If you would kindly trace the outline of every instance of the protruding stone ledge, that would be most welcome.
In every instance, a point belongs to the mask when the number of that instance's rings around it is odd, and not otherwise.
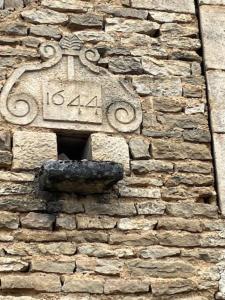
[[[41,190],[56,192],[71,192],[81,194],[93,194],[105,192],[117,182],[123,178],[123,169],[122,165],[114,162],[106,162],[88,161],[84,160],[82,161],[49,161],[43,164],[40,171],[39,176],[39,181]]]

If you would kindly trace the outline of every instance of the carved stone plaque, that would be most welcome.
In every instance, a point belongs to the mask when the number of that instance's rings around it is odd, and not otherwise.
[[[63,82],[59,81],[51,81],[47,83],[48,84],[43,83],[43,118],[46,120],[51,120],[69,122],[78,122],[91,123],[102,124],[102,109],[101,90],[101,86],[97,84],[88,82],[70,81]]]
[[[99,131],[108,132],[120,131],[123,132],[129,132],[136,131],[139,127],[142,120],[142,111],[139,97],[134,90],[131,84],[126,80],[110,73],[97,65],[100,55],[96,49],[88,49],[84,47],[82,43],[76,35],[71,35],[62,38],[59,43],[55,42],[43,43],[39,49],[42,61],[38,63],[26,64],[16,69],[7,81],[2,90],[0,105],[0,111],[5,120],[13,124],[23,125],[27,125],[57,129],[65,129],[78,131],[95,132]]]

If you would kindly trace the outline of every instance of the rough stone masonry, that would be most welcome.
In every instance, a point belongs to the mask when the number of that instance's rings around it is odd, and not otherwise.
[[[207,99],[206,82],[203,65],[207,65],[210,60],[207,48],[203,59],[199,22],[202,26],[203,40],[208,36],[204,18],[199,19],[199,10],[219,12],[221,18],[213,17],[223,34],[222,24],[225,1],[221,0],[173,0],[89,0],[85,1],[65,0],[0,0],[0,85],[1,93],[0,112],[0,299],[9,300],[148,300],[202,300],[225,299],[225,222],[220,210],[216,189],[216,182],[209,119],[210,110]],[[59,132],[66,135],[88,134],[87,158],[99,161],[114,161],[122,164],[126,175],[109,193],[89,196],[83,196],[69,193],[44,193],[39,191],[36,174],[45,161],[58,158],[57,137]],[[224,42],[213,30],[212,35],[222,46],[214,49],[220,53],[212,68],[218,70],[225,60]],[[81,93],[75,98],[70,98],[71,94]]]

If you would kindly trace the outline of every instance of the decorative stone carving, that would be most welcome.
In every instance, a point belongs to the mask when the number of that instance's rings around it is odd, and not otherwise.
[[[27,64],[18,68],[14,72],[9,78],[3,88],[1,96],[0,110],[5,120],[11,123],[21,125],[30,125],[40,127],[94,132],[98,131],[111,132],[117,131],[126,132],[136,131],[139,127],[142,120],[142,114],[140,100],[130,83],[123,78],[111,74],[97,65],[100,56],[97,50],[85,48],[81,40],[75,35],[70,35],[62,38],[59,43],[55,42],[43,43],[39,48],[41,59],[40,63]]]

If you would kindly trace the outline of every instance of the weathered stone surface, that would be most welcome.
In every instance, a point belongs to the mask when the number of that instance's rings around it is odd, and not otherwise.
[[[210,107],[211,117],[211,123],[212,131],[215,132],[221,133],[225,132],[225,123],[224,119],[225,109],[224,101],[222,100],[225,95],[224,80],[225,82],[225,74],[223,71],[217,70],[213,70],[215,71],[207,71],[207,76],[208,90]]]
[[[64,283],[63,288],[62,288],[64,292],[84,292],[92,294],[102,294],[103,292],[104,281],[100,279],[88,279],[87,277],[81,278],[77,278],[74,276],[64,276]]]
[[[0,181],[17,182],[33,182],[35,177],[34,174],[26,173],[20,173],[4,171],[0,171]]]
[[[97,244],[95,242],[95,245],[91,245],[89,244],[78,246],[78,252],[85,255],[101,258],[108,257],[113,257],[113,256],[121,258],[129,258],[134,256],[134,251],[129,247],[124,247],[114,246],[114,247],[109,245]]]
[[[225,134],[218,134],[214,133],[213,137],[214,145],[214,154],[216,166],[217,181],[218,191],[219,196],[220,208],[222,212],[222,214],[225,214],[225,200],[224,196],[225,186],[225,172],[223,167],[223,163],[225,150]]]
[[[219,5],[225,5],[225,1],[223,0],[198,0],[198,1],[200,5],[204,4]]]
[[[186,233],[171,233],[170,236],[167,232],[157,233],[157,237],[159,240],[159,244],[165,246],[187,247],[193,247],[200,246],[200,235],[196,234]]]
[[[172,295],[191,291],[196,290],[196,285],[194,281],[187,279],[177,279],[171,280],[171,278],[168,282],[168,280],[164,280],[156,281],[152,282],[151,285],[153,295],[159,296],[164,295]]]
[[[165,203],[164,202],[154,201],[149,202],[139,203],[136,204],[136,206],[138,214],[149,215],[163,215],[165,211],[166,207]]]
[[[146,76],[133,77],[133,85],[139,95],[144,96],[149,96],[147,95],[154,96],[181,96],[182,94],[182,89],[181,82],[180,78],[173,77],[163,78],[156,78],[145,75]]]
[[[169,215],[180,217],[191,218],[195,216],[202,216],[210,218],[214,218],[216,217],[218,212],[218,208],[217,206],[212,204],[196,203],[168,203],[166,209]]]
[[[100,216],[76,215],[77,227],[79,229],[111,229],[115,227],[116,225],[117,220],[114,218],[106,216]]]
[[[176,159],[174,160],[183,159],[189,159],[206,160],[210,160],[211,158],[211,154],[210,150],[207,146],[202,144],[180,143],[173,143],[165,141],[154,141],[152,144],[152,149],[153,157],[156,159]]]
[[[4,0],[4,5],[5,9],[12,8],[19,9],[17,8],[22,8],[24,7],[23,0]]]
[[[204,94],[204,84],[203,86],[204,79],[201,77],[193,76],[195,77],[187,77],[182,79],[183,89],[183,96],[189,98],[202,98]]]
[[[155,130],[162,131],[162,138],[165,131],[177,133],[178,134],[174,137],[179,137],[182,135],[178,135],[181,132],[177,131],[181,129],[191,130],[189,129],[197,130],[197,128],[202,128],[200,127],[206,128],[208,125],[205,116],[201,115],[192,115],[180,114],[176,115],[172,114],[159,114],[145,113],[143,116],[143,126],[144,130],[146,128],[151,130]],[[199,133],[200,136],[204,134],[203,130],[198,129]]]
[[[149,14],[149,19],[160,23],[174,23],[172,22],[181,23],[187,23],[191,22],[193,18],[191,15],[187,14],[176,13],[172,12],[154,11],[150,11]]]
[[[12,153],[8,151],[0,151],[0,167],[9,167],[11,165],[12,161]]]
[[[0,208],[1,210],[21,212],[27,212],[34,211],[45,210],[46,208],[46,201],[42,199],[36,198],[29,195],[18,196],[14,195],[10,195],[10,196],[1,197],[0,200]]]
[[[46,9],[42,9],[38,10],[33,9],[31,10],[27,10],[22,12],[21,15],[24,19],[25,20],[28,22],[36,24],[64,24],[68,21],[68,17],[66,14],[55,12],[51,10]]]
[[[16,183],[2,182],[0,186],[0,195],[24,195],[29,194],[33,192],[33,186],[26,183]]]
[[[121,18],[107,18],[106,21],[106,32],[113,32],[115,31],[128,33],[133,32],[146,34],[150,35],[154,35],[154,33],[158,30],[160,26],[156,22],[152,22],[143,20],[132,20]]]
[[[183,24],[177,24],[169,23],[165,23],[161,25],[160,29],[161,35],[162,33],[163,37],[167,36],[167,37],[171,36],[172,38],[177,37],[191,37],[196,38],[198,35],[198,27],[196,23],[188,24],[189,25]]]
[[[59,11],[71,12],[78,13],[83,13],[87,12],[88,8],[91,8],[91,3],[81,1],[77,1],[75,2],[72,0],[42,0],[41,5],[42,3],[42,6]]]
[[[204,114],[205,112],[205,104],[201,103],[203,104],[200,104],[195,106],[185,107],[185,114],[189,114],[187,115],[193,114],[197,114],[201,113]]]
[[[12,296],[0,296],[0,300],[35,300],[35,298],[28,296],[23,296],[19,297],[15,296],[16,297]]]
[[[155,76],[187,76],[191,75],[191,68],[190,63],[186,62],[176,61],[171,61],[167,60],[165,61],[161,60],[157,60],[153,58],[147,57],[143,57],[142,59],[142,63],[143,69],[146,73]]]
[[[187,162],[176,162],[175,165],[175,171],[187,173],[195,173],[206,174],[210,174],[212,171],[212,166],[211,164],[206,162],[193,161],[189,161]]]
[[[146,232],[141,234],[139,233],[130,233],[126,234],[122,233],[117,233],[117,232],[110,234],[109,241],[110,244],[120,244],[130,246],[147,246],[156,244],[158,241],[156,235],[154,231],[148,231]]]
[[[169,261],[163,260],[159,261],[155,261],[150,259],[149,260],[145,259],[146,260],[138,259],[132,259],[127,262],[128,268],[131,273],[132,276],[141,276],[139,277],[145,276],[161,278],[174,278],[178,277],[183,278],[189,278],[189,277],[194,275],[195,273],[195,269],[193,265],[188,262],[185,262],[179,259],[174,259]]]
[[[39,168],[44,161],[51,159],[57,159],[57,151],[56,134],[52,133],[28,132],[16,131],[13,136],[13,169],[22,170],[29,170]]]
[[[0,131],[0,150],[4,150],[9,151],[11,150],[11,135],[9,131]]]
[[[167,179],[165,182],[165,186],[171,187],[173,186],[177,186],[183,184],[189,186],[210,186],[213,184],[214,180],[215,179],[211,176],[205,176],[201,174],[197,175],[198,174],[193,175],[185,174],[177,174],[167,178],[169,179]]]
[[[156,220],[147,219],[141,218],[123,218],[119,220],[117,224],[118,229],[123,230],[150,230],[154,229],[158,221]]]
[[[21,221],[22,227],[26,228],[41,229],[46,230],[44,229],[51,230],[55,219],[54,215],[37,213],[36,213],[31,212],[26,215],[27,216],[21,217]]]
[[[182,230],[190,232],[202,232],[203,230],[201,223],[199,220],[194,220],[194,219],[190,221],[190,220],[174,218],[169,218],[165,219],[162,219],[158,220],[157,229],[168,230]]]
[[[168,3],[162,0],[131,0],[131,6],[135,8],[139,8],[156,10],[169,11],[173,11],[181,13],[188,13],[195,14],[195,8],[194,1],[180,0],[170,1],[172,2]]]
[[[154,246],[155,245],[146,248],[142,248],[139,253],[140,257],[145,259],[149,258],[154,259],[156,259],[168,257],[179,256],[181,252],[181,250],[177,248],[170,248],[159,246]]]
[[[110,14],[116,17],[130,18],[139,19],[147,19],[148,13],[148,11],[144,10],[135,9],[131,8],[123,8],[118,6],[112,7],[114,6],[102,5],[99,7],[98,8],[99,10],[108,14]]]
[[[109,136],[101,133],[97,133],[90,136],[86,152],[87,152],[87,156],[86,154],[87,159],[90,159],[100,161],[113,161],[119,163],[121,163],[124,167],[125,171],[129,171],[129,149],[127,144],[124,138],[123,137]]]
[[[183,132],[183,136],[185,141],[195,142],[204,143],[210,143],[211,141],[211,135],[209,131],[197,129],[198,130],[186,130]]]
[[[79,213],[84,212],[84,208],[82,203],[79,200],[76,195],[70,194],[60,194],[59,198],[57,199],[52,199],[52,201],[47,201],[47,211],[50,213],[69,213],[67,214]]]
[[[16,232],[15,237],[18,241],[33,242],[57,242],[66,241],[67,239],[66,233],[64,232],[54,232],[39,230],[33,230],[23,229],[21,230]]]
[[[149,147],[150,147],[149,143],[144,140],[141,138],[131,138],[129,142],[129,146],[131,153],[132,158],[135,159],[146,159],[150,158]]]
[[[126,294],[133,293],[144,293],[149,291],[149,285],[147,282],[135,280],[116,280],[110,279],[112,280],[106,280],[106,282],[104,285],[104,293],[107,294],[122,293]]]
[[[142,187],[155,186],[160,187],[164,184],[163,183],[162,179],[154,178],[150,176],[143,177],[133,176],[131,177],[126,177],[119,183],[122,185],[133,187]]]
[[[4,212],[0,212],[0,228],[17,229],[19,226],[19,218],[17,213]]]
[[[80,15],[74,15],[70,17],[68,26],[69,26],[76,29],[91,28],[101,28],[103,25],[103,17],[97,15],[91,14],[84,14]]]
[[[33,258],[35,259],[32,259],[31,267],[31,271],[36,272],[55,273],[73,273],[75,268],[75,262],[69,261],[58,260],[56,261],[52,261],[49,259],[37,258]]]
[[[122,186],[119,186],[119,193],[121,197],[142,198],[149,198],[153,199],[160,198],[161,196],[160,190],[157,188],[138,188]]]
[[[61,289],[61,285],[59,277],[56,275],[49,275],[38,273],[34,274],[24,275],[9,275],[1,278],[1,287],[4,291],[4,289],[10,289],[8,290],[15,289],[30,289],[38,291],[55,292],[59,292]]]
[[[153,172],[172,172],[173,170],[173,164],[170,162],[155,160],[150,160],[144,161],[144,160],[142,161],[132,161],[131,164],[131,168],[134,173],[138,175],[145,174]]]
[[[56,227],[60,229],[64,229],[71,230],[76,229],[76,220],[74,215],[59,214],[56,218]]]
[[[79,273],[88,273],[92,274],[92,273],[104,275],[119,275],[122,270],[123,265],[124,265],[123,261],[112,259],[106,258],[108,259],[103,259],[89,258],[85,257],[83,258],[77,258],[76,263],[76,272]]]
[[[123,56],[119,57],[114,57],[110,58],[108,65],[108,69],[113,73],[118,74],[142,74],[143,72],[142,64],[141,63],[141,59],[137,57],[126,56]]]
[[[61,32],[56,28],[50,25],[49,26],[45,25],[32,25],[30,28],[30,34],[36,36],[41,36],[46,37],[53,38],[57,40],[61,38]]]
[[[115,201],[115,199],[109,202],[105,202],[100,200],[99,198],[99,202],[93,199],[89,198],[84,202],[85,212],[89,214],[104,215],[117,216],[115,215],[122,216],[129,216],[136,215],[136,210],[134,204],[135,203],[126,203],[123,201]]]
[[[67,231],[66,233],[66,236],[69,241],[72,241],[78,243],[96,243],[94,242],[101,243],[107,243],[108,241],[108,233],[98,230],[90,230],[82,231],[75,230],[71,231]]]
[[[39,181],[41,190],[49,191],[72,192],[79,194],[94,194],[101,193],[108,190],[112,186],[117,182],[123,178],[123,168],[121,164],[116,163],[112,162],[83,161],[66,161],[60,160],[58,161],[49,161],[43,164],[39,174]]]
[[[40,255],[44,256],[49,255],[49,256],[56,255],[74,255],[76,251],[76,245],[75,243],[67,242],[59,242],[51,243],[53,242],[45,243],[35,243],[37,242],[31,243],[18,242],[9,245],[9,244],[5,246],[5,253],[9,255],[20,256],[27,256],[27,255],[31,256]]]
[[[222,6],[218,7],[214,6],[200,6],[201,24],[200,22],[203,40],[203,45],[205,61],[205,65],[206,69],[225,69],[225,59],[223,53],[224,46],[225,34],[223,30],[223,26],[225,18],[225,8]]]
[[[18,271],[23,272],[28,270],[29,264],[28,262],[22,260],[17,258],[1,257],[0,258],[0,271],[3,272],[14,272]]]

